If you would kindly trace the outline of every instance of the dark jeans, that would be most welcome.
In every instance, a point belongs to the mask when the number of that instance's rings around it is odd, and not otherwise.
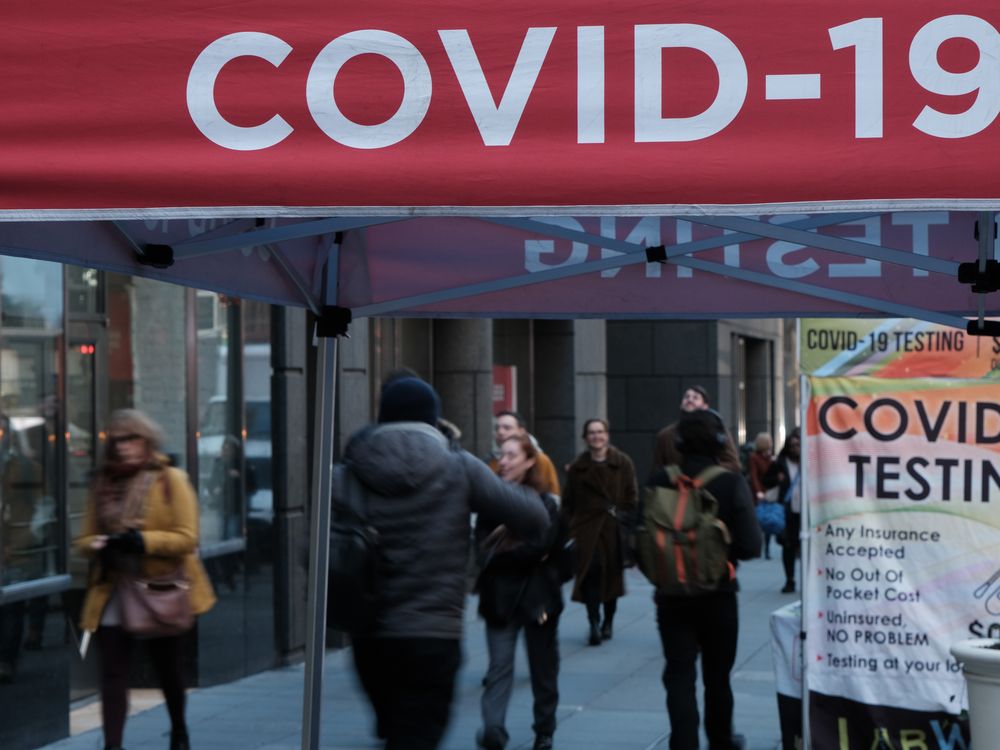
[[[438,747],[448,723],[456,676],[461,660],[460,641],[434,638],[358,638],[353,645],[353,655],[360,680],[376,714],[377,732],[386,741],[385,750],[433,750]]]
[[[793,513],[786,507],[786,525],[783,534],[783,542],[782,559],[787,583],[794,583],[795,577],[796,561],[799,553],[800,543],[801,515],[797,513]]]
[[[135,639],[120,627],[101,627],[95,633],[100,652],[102,717],[105,746],[121,747],[128,705],[128,681],[132,650]],[[181,635],[147,640],[150,657],[164,695],[171,724],[171,731],[178,734],[186,734],[185,713],[185,695]]]
[[[730,684],[730,673],[736,658],[738,630],[738,610],[735,592],[720,592],[703,596],[681,597],[663,597],[657,600],[657,620],[666,662],[662,679],[667,693],[667,707],[671,729],[669,744],[670,750],[699,750],[699,716],[696,694],[697,660],[700,653],[704,688],[705,728],[711,750],[733,750],[732,738],[733,696]]]

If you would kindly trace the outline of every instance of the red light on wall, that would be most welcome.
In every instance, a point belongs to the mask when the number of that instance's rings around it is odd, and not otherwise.
[[[93,355],[95,352],[95,345],[91,344],[79,344],[78,350],[81,355]]]

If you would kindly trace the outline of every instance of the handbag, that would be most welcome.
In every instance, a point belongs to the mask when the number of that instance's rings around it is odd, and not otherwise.
[[[184,574],[182,561],[172,573],[155,577],[142,577],[131,571],[121,573],[116,590],[121,607],[123,630],[138,638],[158,638],[179,635],[191,629],[195,623],[190,598],[190,582]],[[139,500],[141,515],[145,516],[146,491]],[[169,481],[164,477],[164,489],[167,499],[171,499]],[[139,564],[136,560],[133,571]]]
[[[195,621],[190,599],[190,583],[183,575],[179,566],[171,575],[149,578],[143,578],[129,574],[121,575],[117,589],[122,612],[123,630],[138,638],[158,638],[179,635],[191,629]]]
[[[778,502],[761,502],[756,507],[756,513],[759,524],[761,528],[765,533],[778,536],[783,533],[785,526],[785,509],[783,504]]]

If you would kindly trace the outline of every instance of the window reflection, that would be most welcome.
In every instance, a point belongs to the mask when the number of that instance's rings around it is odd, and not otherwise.
[[[244,452],[243,425],[239,378],[239,359],[241,344],[239,302],[211,292],[197,291],[196,296],[196,320],[198,335],[198,369],[199,429],[198,435],[199,493],[202,507],[201,518],[202,545],[243,537],[243,497],[255,488],[255,480],[247,472]]]
[[[58,445],[57,353],[61,340],[61,268],[56,264],[3,257],[0,261],[0,279],[2,283],[2,343],[0,347],[0,585],[37,580],[63,571],[59,512],[55,496]]]

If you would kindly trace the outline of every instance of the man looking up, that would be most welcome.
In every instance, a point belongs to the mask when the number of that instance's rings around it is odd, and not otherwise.
[[[518,412],[507,410],[496,413],[494,431],[495,442],[498,447],[506,440],[511,437],[524,435],[528,437],[538,451],[537,464],[544,487],[540,492],[545,493],[550,493],[557,496],[561,494],[558,478],[554,465],[549,457],[542,451],[537,441],[527,430],[524,418]],[[499,470],[498,456],[495,451],[488,460],[489,467],[496,474]]]
[[[656,437],[652,466],[653,472],[666,466],[680,463],[681,455],[676,446],[678,424],[676,420],[659,431]],[[700,385],[692,385],[685,390],[680,405],[682,414],[711,408],[707,389]],[[726,429],[726,441],[718,458],[718,463],[729,471],[741,472],[741,466],[735,446],[731,436]]]

